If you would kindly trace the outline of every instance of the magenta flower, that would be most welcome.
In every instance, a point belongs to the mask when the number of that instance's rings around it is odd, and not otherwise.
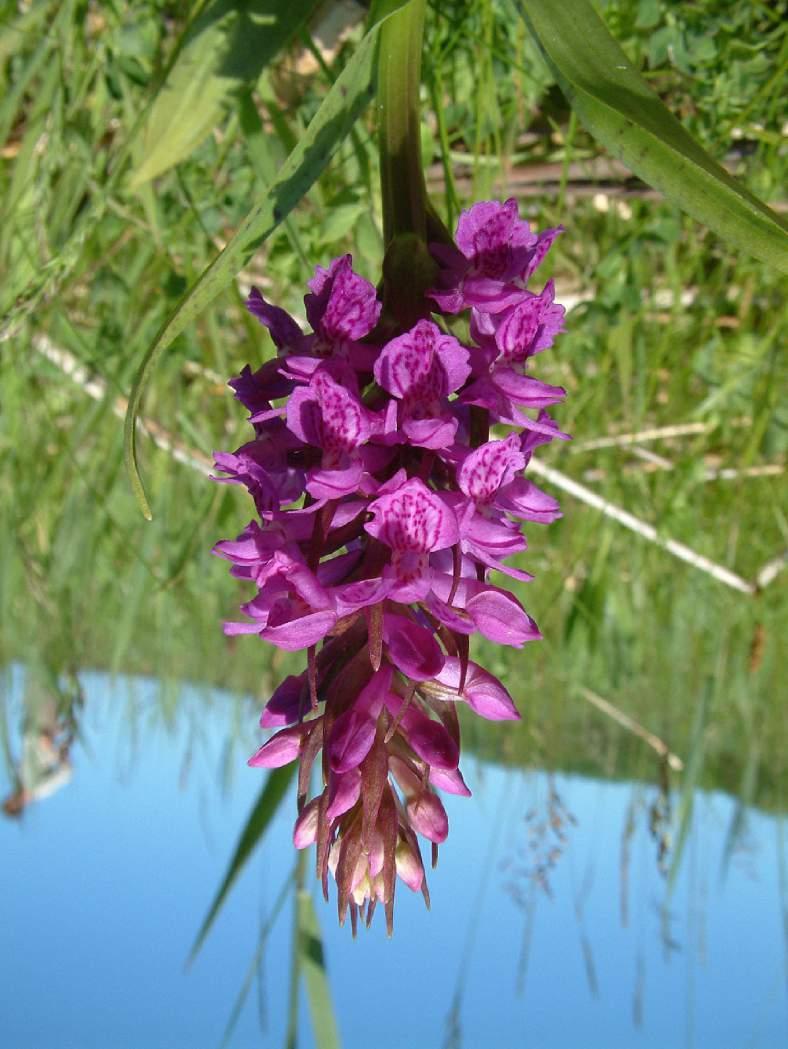
[[[307,472],[306,490],[316,499],[336,499],[353,493],[358,489],[364,470],[364,464],[358,449],[367,443],[371,433],[373,418],[353,390],[335,379],[326,367],[318,367],[307,385],[297,387],[288,399],[286,407],[287,428],[305,444],[322,451],[320,464]]]
[[[248,762],[263,769],[299,762],[298,814],[293,835],[296,848],[316,847],[316,868],[327,898],[329,875],[336,880],[339,918],[370,921],[379,902],[391,930],[396,880],[429,898],[419,840],[428,842],[434,864],[450,829],[440,792],[469,796],[461,771],[458,702],[490,721],[520,718],[505,684],[468,657],[470,635],[517,648],[540,636],[536,623],[505,585],[507,578],[532,578],[509,560],[527,549],[520,522],[549,523],[561,515],[557,502],[522,475],[536,446],[567,437],[545,410],[565,397],[564,389],[541,382],[529,373],[531,358],[550,347],[563,326],[563,308],[555,304],[552,281],[538,295],[525,286],[561,229],[533,233],[511,200],[476,204],[459,218],[456,248],[434,248],[441,273],[429,297],[438,307],[407,330],[378,326],[382,308],[372,284],[353,272],[349,255],[317,269],[304,301],[311,333],[253,289],[247,305],[271,334],[278,355],[254,371],[247,367],[230,384],[248,411],[255,437],[233,453],[215,453],[221,481],[247,487],[258,515],[235,540],[220,541],[214,549],[256,591],[242,607],[247,621],[226,623],[227,634],[250,633],[287,650],[307,650],[306,668],[282,681],[262,711],[261,726],[274,732]],[[446,331],[440,315],[470,310],[470,339],[467,346]],[[308,795],[317,758],[320,780],[314,797]],[[505,430],[488,438],[490,424]]]
[[[257,289],[253,289],[247,301],[248,308],[269,331],[279,353],[284,356],[346,357],[355,365],[372,364],[375,358],[374,350],[358,342],[373,330],[379,318],[381,309],[374,286],[352,271],[352,256],[346,255],[334,260],[327,270],[317,266],[314,278],[309,282],[310,292],[304,299],[306,314],[313,331],[312,335],[304,335],[295,320],[283,310],[268,303]]]
[[[457,485],[479,512],[488,515],[508,513],[520,519],[549,523],[562,515],[557,501],[521,476],[526,464],[521,441],[517,435],[511,433],[505,440],[488,442],[468,454],[457,472]]]
[[[473,306],[488,314],[496,314],[521,302],[526,283],[544,258],[562,228],[549,229],[538,235],[531,231],[528,223],[519,219],[516,201],[511,198],[505,202],[479,202],[460,215],[456,236],[457,250],[436,246],[434,250],[439,260],[444,263],[440,286],[429,293],[444,312],[455,313]]]
[[[417,478],[404,481],[404,471],[379,490],[383,493],[368,506],[373,518],[364,525],[366,531],[391,549],[392,555],[383,575],[393,581],[387,597],[406,603],[425,599],[431,588],[432,570],[430,566],[430,554],[454,545],[460,539],[455,515],[444,500]]]
[[[453,443],[459,423],[452,414],[448,396],[460,388],[470,375],[469,352],[453,337],[445,334],[432,322],[423,319],[409,332],[392,340],[383,347],[374,365],[374,377],[377,383],[400,402],[394,432],[400,435],[398,439],[416,446],[433,449],[445,448]]]

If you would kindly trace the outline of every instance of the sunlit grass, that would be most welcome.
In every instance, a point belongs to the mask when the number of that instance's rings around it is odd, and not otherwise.
[[[40,3],[6,20],[0,42],[6,81],[0,112],[0,266],[1,271],[0,548],[0,658],[62,669],[94,666],[211,681],[263,698],[292,660],[249,639],[232,645],[221,634],[220,621],[235,614],[237,588],[208,550],[218,538],[235,535],[252,514],[241,492],[217,486],[141,438],[155,520],[146,525],[136,510],[122,463],[120,412],[142,354],[157,330],[277,171],[324,92],[334,66],[301,75],[293,58],[264,73],[257,87],[179,167],[136,192],[128,189],[127,172],[140,161],[140,123],[177,34],[152,3],[83,10],[75,3]],[[570,116],[534,46],[512,25],[508,5],[480,2],[442,6],[428,30],[424,142],[437,203],[450,218],[474,195],[520,193],[529,172],[522,208],[537,226],[565,224],[551,264],[559,291],[579,299],[545,377],[569,389],[559,420],[580,445],[597,437],[700,422],[704,431],[639,446],[596,449],[553,447],[544,459],[649,524],[749,581],[787,545],[781,476],[749,477],[745,471],[784,463],[785,421],[778,356],[787,328],[780,281],[761,264],[740,256],[639,186],[595,169],[596,147]],[[565,520],[549,529],[531,528],[525,564],[538,575],[522,595],[547,638],[524,652],[493,656],[524,710],[526,728],[517,738],[518,760],[611,770],[620,751],[651,777],[654,757],[581,699],[579,688],[595,689],[687,756],[695,707],[711,680],[706,768],[734,791],[753,740],[764,740],[759,783],[774,804],[781,750],[777,646],[783,612],[776,583],[755,597],[737,593],[564,495]],[[373,126],[366,120],[233,292],[222,295],[172,347],[146,400],[145,414],[173,440],[202,455],[240,444],[246,431],[223,379],[272,352],[267,336],[241,308],[241,294],[253,279],[295,312],[310,266],[348,249],[371,280],[380,268],[379,197]],[[692,94],[701,60],[689,45],[680,63],[653,49],[652,5],[605,4],[605,13],[634,58],[646,59],[664,97],[687,110],[694,132],[768,198],[784,183],[785,159],[770,134],[777,116],[769,83],[787,59],[767,8],[741,16],[740,33],[759,32],[760,49],[740,51],[730,68],[723,51],[705,55],[699,96]],[[692,13],[664,22],[692,43]],[[79,383],[63,372],[66,360],[87,370]],[[484,37],[490,56],[477,67],[475,42]],[[739,470],[736,478],[709,480],[714,469]],[[95,379],[105,392],[97,401],[85,389]]]

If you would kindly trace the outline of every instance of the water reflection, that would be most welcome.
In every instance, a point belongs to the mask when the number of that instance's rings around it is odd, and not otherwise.
[[[76,731],[77,713],[82,704],[81,687],[76,677],[64,684],[58,679],[44,680],[32,673],[27,675],[21,722],[21,742],[18,758],[8,761],[11,790],[2,802],[2,809],[6,816],[19,817],[30,803],[48,798],[70,782],[72,771],[70,753]]]
[[[786,857],[782,818],[747,807],[720,792],[696,792],[683,856],[671,887],[668,874],[678,811],[672,816],[659,783],[612,782],[575,775],[507,768],[471,757],[464,770],[475,797],[470,801],[446,799],[453,831],[431,880],[433,911],[425,914],[421,898],[400,893],[394,940],[375,927],[355,942],[336,926],[334,907],[316,903],[336,1016],[344,1047],[577,1047],[769,1047],[783,1044],[786,1028]],[[218,1047],[263,929],[292,881],[291,810],[288,798],[263,845],[240,877],[193,967],[185,971],[185,960],[261,782],[241,761],[255,740],[238,738],[232,724],[253,725],[254,717],[227,694],[184,690],[176,719],[164,718],[156,682],[83,675],[85,705],[74,745],[46,694],[15,673],[6,715],[14,727],[9,750],[21,758],[45,739],[56,749],[69,739],[62,764],[73,763],[72,782],[16,819],[0,821],[0,925],[4,947],[0,964],[0,1024],[4,1044],[19,1049],[122,1046]],[[239,1047],[284,1044],[292,927],[289,898],[273,924],[230,1044]],[[300,1046],[314,1044],[304,1001],[298,1013]]]

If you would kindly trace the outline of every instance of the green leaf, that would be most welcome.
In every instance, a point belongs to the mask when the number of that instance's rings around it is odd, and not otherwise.
[[[187,30],[176,59],[159,91],[147,116],[143,132],[143,161],[131,176],[130,187],[136,188],[185,159],[217,125],[244,86],[256,82],[264,68],[307,22],[318,5],[314,0],[213,0]]]
[[[652,187],[735,246],[788,274],[788,226],[709,156],[661,102],[636,71],[587,0],[519,0],[517,5],[568,99],[589,131],[615,156]]]
[[[233,884],[246,863],[263,838],[294,776],[296,764],[274,769],[269,773],[263,788],[242,832],[235,850],[220,887],[203,922],[189,955],[188,963],[192,962],[199,951]]]
[[[340,1049],[341,1044],[326,970],[324,952],[318,921],[311,894],[303,889],[299,889],[297,896],[300,962],[300,968],[304,977],[316,1049]]]
[[[359,202],[336,204],[331,207],[321,230],[321,238],[324,243],[330,244],[348,235],[361,215],[369,212],[369,205]]]
[[[152,515],[139,472],[136,444],[136,424],[144,392],[159,358],[175,339],[218,294],[226,288],[264,242],[303,197],[326,166],[337,147],[342,142],[373,95],[373,76],[380,29],[385,17],[372,25],[330,90],[296,147],[284,163],[279,177],[264,200],[251,210],[227,245],[181,300],[175,310],[159,331],[145,355],[130,395],[124,427],[124,446],[126,463],[134,493],[145,517],[150,520]],[[405,2],[387,4],[386,19],[393,12],[387,8],[399,9]]]
[[[259,976],[269,936],[287,897],[294,888],[297,868],[295,866],[286,876],[269,914],[261,924],[257,947],[248,967],[245,977],[230,1014],[219,1048],[224,1049],[229,1044],[247,998],[256,976]]]

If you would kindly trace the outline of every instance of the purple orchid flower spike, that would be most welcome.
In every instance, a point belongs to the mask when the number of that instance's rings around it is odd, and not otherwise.
[[[297,761],[299,810],[292,837],[297,848],[315,847],[317,873],[327,899],[334,877],[340,923],[349,915],[353,930],[382,906],[391,932],[397,882],[430,900],[420,842],[427,843],[434,863],[450,829],[441,794],[471,795],[459,766],[461,749],[459,706],[491,721],[518,720],[519,714],[506,685],[469,657],[472,635],[517,649],[541,636],[518,597],[494,580],[532,579],[512,558],[528,549],[521,522],[549,523],[561,515],[557,502],[524,476],[535,448],[567,437],[545,410],[563,399],[566,392],[527,373],[533,358],[550,347],[563,328],[564,309],[555,303],[552,280],[539,294],[525,287],[561,229],[533,232],[510,200],[476,204],[460,217],[455,246],[434,248],[441,272],[416,324],[391,329],[381,345],[376,342],[382,307],[373,285],[353,271],[349,255],[317,268],[304,301],[311,334],[253,289],[248,308],[270,332],[278,357],[239,374],[230,384],[254,426],[254,438],[232,453],[216,452],[217,480],[248,489],[257,515],[235,540],[218,542],[214,550],[255,593],[241,607],[248,621],[225,624],[226,634],[251,634],[288,651],[306,650],[304,670],[285,678],[264,706],[260,727],[273,733],[249,760],[253,767],[274,768]],[[446,315],[470,309],[468,346],[446,331]],[[490,426],[504,426],[510,431],[489,436]]]

